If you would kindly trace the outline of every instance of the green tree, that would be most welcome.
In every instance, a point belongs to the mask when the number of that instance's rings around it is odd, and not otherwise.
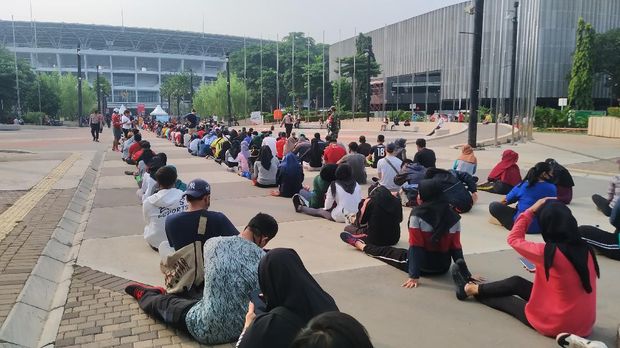
[[[351,82],[347,79],[342,77],[332,82],[333,98],[335,105],[339,111],[349,111],[350,109],[352,97],[352,87]]]
[[[593,48],[595,32],[590,23],[586,23],[580,16],[578,23],[576,37],[576,49],[574,54],[568,93],[569,104],[579,110],[588,110],[593,108],[592,96],[593,82]]]
[[[33,92],[29,94],[26,103],[28,110],[38,112],[40,106],[40,112],[52,116],[57,116],[60,106],[60,100],[58,82],[59,76],[57,72],[53,74],[39,74],[37,77],[37,82],[38,86],[35,86]]]
[[[225,120],[228,114],[227,99],[227,81],[225,73],[220,73],[215,81],[210,84],[202,84],[194,94],[193,104],[199,115],[205,116],[210,115],[216,115]],[[247,117],[250,111],[245,108],[245,99],[246,89],[243,81],[238,78],[236,74],[232,73],[230,78],[231,108],[232,115],[237,119]]]
[[[105,76],[101,75],[98,78],[99,82],[99,86],[101,90],[101,94],[102,102],[103,104],[103,97],[106,96],[108,97],[111,96],[111,85],[110,83]],[[96,79],[92,82],[92,86],[95,90],[95,94],[96,93],[97,83],[97,78],[94,78]]]
[[[611,90],[614,98],[620,98],[620,28],[616,28],[600,34],[596,34],[594,48],[594,72],[606,75],[606,84]]]
[[[355,56],[343,57],[337,60],[336,64],[340,67],[334,71],[342,77],[348,78],[352,80],[354,75],[356,81],[355,85],[356,105],[356,110],[363,110],[365,104],[368,87],[369,79],[378,76],[381,72],[380,66],[376,61],[372,46],[372,37],[363,35],[361,32],[356,39],[356,52]],[[368,55],[370,58],[370,64],[368,64]]]
[[[191,92],[190,81],[190,76],[189,72],[184,72],[182,73],[166,76],[160,87],[160,94],[168,100],[168,113],[172,114],[181,115],[181,110],[180,105],[182,101],[189,100],[189,96]],[[176,109],[172,109],[171,99],[174,99],[176,104]]]
[[[2,100],[2,107],[0,110],[0,120],[5,121],[17,114],[17,96],[15,66],[15,55],[4,48],[0,47],[0,100]],[[20,100],[23,113],[28,112],[28,107],[25,102],[36,89],[35,85],[36,81],[36,77],[30,65],[26,60],[18,59],[18,70],[20,93]]]
[[[65,119],[76,120],[78,112],[77,93],[77,77],[72,74],[65,74],[58,76],[58,86],[60,106],[59,116],[63,116]],[[82,84],[82,109],[85,116],[95,110],[97,106],[96,91],[87,83]]]

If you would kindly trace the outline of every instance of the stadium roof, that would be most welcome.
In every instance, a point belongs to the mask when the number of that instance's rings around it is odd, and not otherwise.
[[[243,37],[168,30],[99,25],[64,23],[15,21],[15,39],[17,47],[35,47],[35,26],[36,28],[36,48],[71,49],[76,48],[78,41],[83,49],[159,53],[222,57],[227,52],[232,52],[243,47]],[[0,45],[13,46],[13,35],[12,22],[0,20]],[[246,38],[246,46],[258,45],[259,39]]]

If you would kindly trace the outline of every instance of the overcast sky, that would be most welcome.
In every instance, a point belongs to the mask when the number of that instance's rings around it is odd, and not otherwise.
[[[121,10],[123,14],[125,26],[171,29],[202,32],[204,15],[204,32],[223,34],[275,39],[277,33],[281,37],[291,31],[299,31],[306,32],[320,42],[324,30],[326,43],[332,43],[339,40],[339,31],[342,39],[353,36],[355,30],[365,32],[449,5],[464,1],[462,0],[281,0],[31,0],[33,18],[38,21],[66,22],[71,23],[121,25]],[[30,0],[0,0],[0,19],[10,20],[12,15],[18,20],[30,20]]]

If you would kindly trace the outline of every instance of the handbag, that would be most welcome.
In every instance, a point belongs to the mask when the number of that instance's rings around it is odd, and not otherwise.
[[[203,255],[202,244],[200,240],[196,240],[191,244],[187,245],[162,259],[160,264],[160,268],[164,275],[164,284],[168,293],[177,293],[189,291],[193,286],[198,286],[204,282],[204,259]],[[199,221],[198,234],[200,236],[204,235],[206,229],[207,217],[201,216]]]

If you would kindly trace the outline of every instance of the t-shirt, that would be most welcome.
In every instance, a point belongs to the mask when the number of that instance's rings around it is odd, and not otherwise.
[[[414,159],[413,161],[420,164],[426,168],[435,168],[436,164],[436,157],[434,151],[430,149],[426,148],[422,148],[415,154]]]
[[[342,158],[341,163],[345,163],[349,165],[352,171],[352,175],[357,183],[361,185],[366,184],[367,178],[365,167],[365,162],[366,164],[365,158],[362,154],[356,153],[352,153],[347,155]]]
[[[371,153],[372,149],[371,145],[367,143],[360,143],[358,147],[358,153],[363,154],[361,155],[367,156]]]
[[[283,157],[284,147],[287,141],[287,139],[283,137],[283,138],[278,139],[276,143],[277,157],[281,159]]]
[[[130,118],[124,115],[121,118],[121,122],[123,130],[124,129],[131,129],[131,122]]]
[[[371,164],[373,168],[377,168],[378,161],[386,156],[386,152],[385,145],[381,144],[377,144],[371,148],[372,158],[372,162]]]
[[[401,186],[394,183],[394,178],[398,173],[402,164],[401,160],[393,156],[383,158],[378,162],[377,167],[378,172],[382,174],[379,183],[387,188],[391,191],[398,191]]]
[[[112,116],[112,124],[114,128],[120,129],[121,127],[121,120],[120,115],[119,115],[115,113]]]
[[[199,211],[181,212],[170,215],[166,218],[165,225],[165,230],[168,241],[171,247],[177,250],[198,240],[204,242],[212,237],[219,236],[237,236],[239,233],[232,223],[223,213],[205,210],[197,210]],[[205,235],[199,236],[197,232],[199,223],[199,219],[201,215],[207,216],[207,223]]]
[[[520,184],[514,187],[506,196],[506,201],[510,203],[517,202],[516,212],[513,218],[515,221],[518,217],[518,216],[528,209],[540,199],[546,197],[557,197],[557,189],[555,185],[548,182],[538,182],[529,188],[527,180]],[[529,228],[528,233],[540,233],[541,229],[537,217],[535,217]]]
[[[336,144],[331,143],[324,151],[324,156],[325,164],[336,164],[340,159],[346,155],[346,150],[342,147]]]
[[[197,116],[191,113],[185,117],[188,123],[188,128],[195,128],[197,124]]]

